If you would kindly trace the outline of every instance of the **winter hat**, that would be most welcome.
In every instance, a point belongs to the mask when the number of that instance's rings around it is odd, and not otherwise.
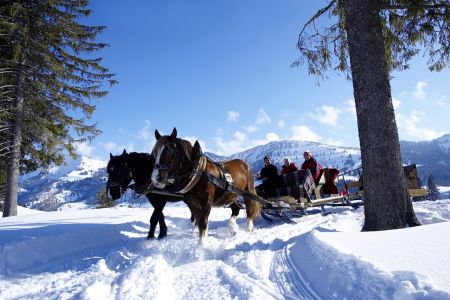
[[[265,155],[264,158],[264,160],[268,159],[266,160],[271,160],[271,158],[267,155]]]
[[[311,152],[309,150],[305,150],[305,153],[304,151],[303,155],[307,155],[312,156]]]

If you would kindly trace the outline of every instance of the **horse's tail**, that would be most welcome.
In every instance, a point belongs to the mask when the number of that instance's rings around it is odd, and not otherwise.
[[[251,200],[247,198],[248,199],[244,199],[245,201],[246,209],[247,213],[247,217],[253,220],[257,218],[261,213],[261,203],[257,201],[253,200]],[[256,195],[256,191],[254,186],[254,182],[252,170],[250,166],[246,163],[245,163],[247,170],[246,169],[247,179],[247,183],[246,190],[251,193],[255,195]]]

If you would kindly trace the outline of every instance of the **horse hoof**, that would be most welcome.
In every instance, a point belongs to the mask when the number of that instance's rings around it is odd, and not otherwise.
[[[159,240],[160,240],[166,237],[167,235],[167,233],[162,233],[164,234],[159,234],[158,239]]]

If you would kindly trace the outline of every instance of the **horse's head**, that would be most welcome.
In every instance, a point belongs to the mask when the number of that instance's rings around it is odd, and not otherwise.
[[[107,169],[108,176],[107,189],[113,200],[120,198],[123,193],[126,189],[132,179],[132,173],[127,161],[128,154],[125,149],[122,154],[117,156],[110,155],[110,161],[108,162]]]
[[[155,136],[157,141],[153,149],[152,154],[155,160],[154,168],[152,174],[152,182],[156,188],[163,189],[168,185],[172,185],[179,175],[185,175],[179,172],[184,172],[186,167],[192,164],[202,153],[199,143],[196,141],[194,148],[189,141],[177,138],[177,131],[175,127],[170,135],[161,136],[157,130],[155,130]]]

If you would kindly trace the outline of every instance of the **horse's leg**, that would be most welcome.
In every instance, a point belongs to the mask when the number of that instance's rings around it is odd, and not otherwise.
[[[188,200],[184,200],[185,204],[188,206],[191,213],[190,221],[193,226],[192,229],[192,233],[194,233],[198,227],[198,221],[200,217],[201,210],[199,205],[195,205],[199,203],[199,201],[195,198],[191,198]]]
[[[160,229],[158,237],[158,239],[162,239],[166,237],[167,235],[167,226],[165,222],[165,218],[163,212],[163,210],[167,202],[166,200],[162,199],[160,199],[161,211],[160,210],[159,223]]]
[[[208,220],[212,205],[210,200],[209,202],[208,199],[204,199],[204,201],[201,208],[200,215],[197,221],[198,222],[199,234],[199,244],[203,244],[207,239],[208,235]]]
[[[154,208],[153,212],[150,219],[150,225],[148,234],[147,239],[152,239],[154,238],[154,234],[159,217],[159,213],[157,211],[154,201],[149,198],[148,198],[150,203],[151,203]]]
[[[239,213],[240,209],[239,205],[235,202],[234,202],[230,205],[231,211],[232,209],[232,214],[229,221],[228,226],[229,232],[234,235],[238,232],[239,228],[236,221],[237,217]]]
[[[158,238],[164,238],[167,234],[167,227],[164,221],[164,216],[162,212],[164,207],[166,203],[166,201],[162,201],[158,198],[152,197],[153,198],[148,198],[150,202],[154,208],[154,210],[150,219],[150,227],[147,239],[152,239],[154,238],[154,234],[158,221],[160,224],[160,233],[158,237]],[[161,237],[161,233],[163,236]]]
[[[247,216],[247,230],[248,232],[252,232],[254,227],[254,223],[253,218],[250,217],[248,213]]]

